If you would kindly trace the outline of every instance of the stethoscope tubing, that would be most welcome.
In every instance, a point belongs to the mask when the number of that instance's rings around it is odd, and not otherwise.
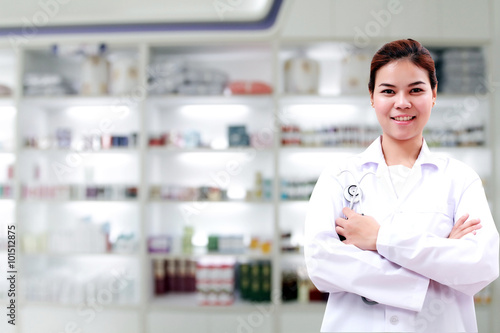
[[[362,209],[362,191],[360,187],[360,184],[365,177],[369,174],[377,175],[371,171],[366,172],[357,182],[355,175],[348,169],[341,171],[338,175],[339,177],[342,173],[347,172],[351,175],[355,182],[355,187],[354,192],[352,196],[348,190],[348,188],[354,185],[350,185],[344,189],[344,193],[349,194],[343,196],[350,202],[349,207],[352,210],[359,194],[358,206],[360,214],[364,216]],[[368,305],[372,306],[378,304],[378,302],[368,299],[362,295],[361,297],[363,302]],[[350,201],[347,196],[351,195]]]

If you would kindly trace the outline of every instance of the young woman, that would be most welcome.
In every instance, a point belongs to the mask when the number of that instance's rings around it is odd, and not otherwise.
[[[305,227],[305,257],[310,278],[319,290],[330,293],[322,325],[321,332],[477,332],[473,295],[497,278],[499,271],[499,237],[486,199],[481,180],[473,170],[459,161],[430,152],[422,134],[436,100],[437,83],[434,62],[428,51],[419,42],[410,39],[394,41],[385,45],[374,55],[371,65],[369,88],[371,102],[383,132],[363,153],[337,162],[325,169],[318,180],[310,200]]]

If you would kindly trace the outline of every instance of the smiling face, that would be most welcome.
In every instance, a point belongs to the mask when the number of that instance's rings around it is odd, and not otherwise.
[[[437,87],[431,88],[428,72],[414,64],[409,59],[402,59],[387,63],[377,71],[375,81],[374,90],[371,96],[371,100],[379,122],[382,128],[384,138],[391,139],[397,141],[422,140],[422,132],[430,116],[432,107],[436,99],[436,93]]]

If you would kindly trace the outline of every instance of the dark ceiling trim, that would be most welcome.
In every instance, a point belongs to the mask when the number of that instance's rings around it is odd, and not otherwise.
[[[26,27],[4,28],[0,28],[0,36],[16,35],[21,36],[28,34],[30,38],[34,35],[64,34],[101,33],[123,33],[146,32],[169,32],[192,31],[215,31],[264,30],[273,26],[275,22],[282,4],[283,0],[274,0],[267,15],[262,19],[258,21],[248,22],[226,21],[216,22],[196,22],[174,23],[159,23],[137,24],[89,25],[61,26],[56,26],[36,27],[34,31],[32,27],[27,34]]]

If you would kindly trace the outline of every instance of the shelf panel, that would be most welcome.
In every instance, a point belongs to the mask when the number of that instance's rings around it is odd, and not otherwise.
[[[172,293],[162,296],[158,296],[151,300],[149,307],[153,310],[173,310],[177,311],[181,310],[185,311],[186,310],[197,312],[230,312],[255,311],[255,303],[240,300],[236,299],[233,304],[229,305],[213,306],[198,305],[197,293]],[[258,303],[264,306],[269,306],[271,302]]]
[[[368,147],[351,147],[329,146],[319,146],[315,147],[309,146],[295,146],[289,145],[291,146],[283,146],[279,149],[281,153],[331,153],[348,154],[352,154],[352,155],[360,153],[364,151]]]
[[[460,146],[454,147],[434,146],[430,146],[429,148],[432,152],[450,154],[476,154],[480,155],[487,154],[491,154],[491,150],[489,148],[482,146]]]
[[[0,107],[10,106],[14,106],[15,104],[14,98],[10,96],[0,96]]]
[[[298,95],[284,94],[279,96],[280,104],[285,105],[308,104],[359,104],[366,105],[368,108],[370,105],[370,97],[367,91],[366,95],[357,94],[327,95]]]
[[[205,201],[189,200],[171,200],[153,199],[149,199],[147,203],[158,204],[197,204],[201,205],[210,204],[218,204],[235,205],[239,204],[258,205],[270,205],[274,203],[272,201],[268,201],[260,200],[262,201],[238,200],[215,201],[211,201],[207,200]]]
[[[233,311],[238,312],[242,311],[255,310],[255,303],[246,301],[235,300],[233,304],[224,306],[209,306],[199,305],[197,302],[197,293],[173,293],[162,296],[157,296],[149,303],[152,310],[179,310],[180,307],[182,310],[197,311],[203,312],[206,311]],[[279,305],[281,311],[292,312],[317,312],[324,313],[326,302],[320,301],[313,301],[306,303],[296,302],[281,302]],[[269,302],[256,303],[258,304],[263,306],[278,305]]]
[[[301,252],[282,252],[280,253],[280,257],[283,259],[304,259],[304,255],[303,250],[301,247]]]
[[[36,301],[22,300],[18,303],[20,307],[29,307],[54,308],[69,309],[80,310],[83,304],[63,303],[50,302]],[[132,304],[126,305],[128,304],[114,304],[106,304],[105,307],[108,310],[120,311],[121,310],[131,310],[138,311],[141,307],[138,305]]]
[[[241,153],[246,154],[255,151],[265,153],[269,153],[274,152],[272,148],[243,147],[231,147],[224,149],[200,148],[185,148],[169,147],[159,146],[155,147],[155,146],[148,147],[148,152],[157,154],[178,153],[211,153],[215,154],[220,153]]]
[[[96,258],[100,257],[105,258],[124,258],[139,259],[139,253],[49,253],[45,252],[41,253],[29,253],[21,252],[21,255],[27,257],[44,257],[54,259],[62,258],[83,257],[89,257]]]
[[[297,301],[293,302],[282,302],[281,307],[282,311],[288,312],[298,312],[302,313],[307,312],[319,312],[322,314],[324,313],[326,306],[326,302],[320,301],[311,301],[306,303],[302,303]]]
[[[149,257],[152,259],[169,260],[175,259],[184,260],[195,260],[201,258],[220,258],[233,258],[237,261],[256,260],[272,260],[272,254],[253,254],[247,253],[241,254],[219,253],[210,253],[206,253],[194,254],[180,254],[158,253],[149,253]]]
[[[292,205],[301,204],[308,204],[309,200],[310,199],[304,199],[300,200],[296,199],[287,200],[283,199],[280,199],[279,202],[281,204],[294,204]]]
[[[96,150],[77,150],[73,149],[51,148],[42,149],[44,148],[37,148],[25,147],[20,149],[20,153],[33,153],[33,154],[37,153],[42,154],[42,153],[65,154],[75,154],[75,153],[83,155],[88,155],[101,154],[99,155],[108,154],[137,154],[141,151],[137,148],[133,148],[127,147],[106,149]]]
[[[47,106],[64,108],[78,106],[107,106],[111,107],[128,106],[137,105],[131,101],[127,104],[127,99],[121,96],[92,96],[70,95],[63,95],[61,96],[25,96],[21,99],[22,105],[26,105]]]
[[[147,97],[147,101],[153,104],[160,105],[205,105],[203,104],[212,105],[222,105],[243,104],[248,105],[270,103],[273,101],[273,95],[227,95],[205,96],[175,95],[168,95],[156,96],[152,95],[152,96]]]
[[[137,198],[133,198],[135,199],[115,199],[117,200],[109,199],[92,200],[62,199],[21,199],[20,202],[23,203],[33,203],[54,204],[77,203],[105,203],[103,202],[110,203],[139,203],[139,199]]]

